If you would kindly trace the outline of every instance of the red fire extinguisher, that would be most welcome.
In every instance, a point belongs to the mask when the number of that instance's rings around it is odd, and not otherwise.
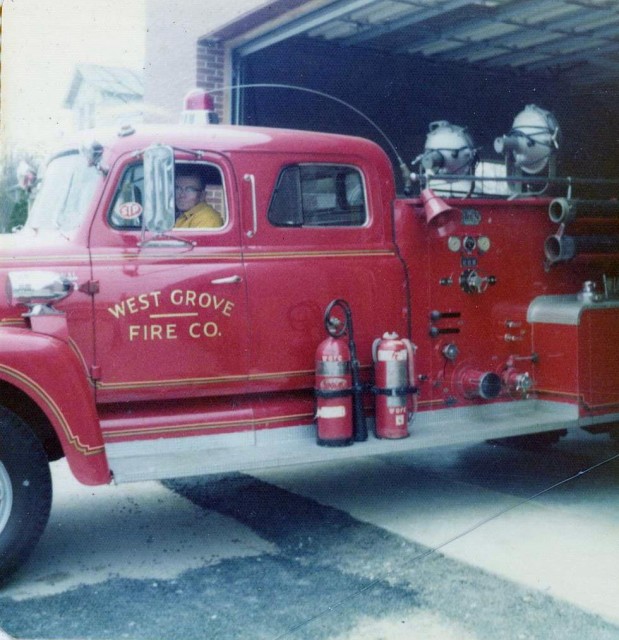
[[[315,382],[317,437],[318,444],[326,446],[345,446],[353,443],[353,418],[351,356],[347,342],[343,339],[330,336],[318,346],[315,361]]]
[[[405,438],[409,436],[408,425],[410,414],[409,405],[409,396],[417,391],[411,385],[414,380],[414,345],[408,340],[399,338],[398,333],[385,333],[381,339],[375,339],[373,346],[373,358],[375,365],[375,379],[374,392],[376,397],[375,406],[375,429],[377,437],[393,439]]]

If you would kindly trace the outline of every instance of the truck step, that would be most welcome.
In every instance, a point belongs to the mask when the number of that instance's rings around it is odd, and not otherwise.
[[[115,482],[119,483],[240,471],[400,452],[447,445],[466,444],[508,436],[521,435],[577,426],[581,424],[576,405],[537,400],[525,400],[496,404],[418,412],[411,426],[409,438],[395,440],[377,439],[371,432],[367,441],[343,447],[317,446],[314,426],[286,427],[204,436],[107,443],[106,449]]]

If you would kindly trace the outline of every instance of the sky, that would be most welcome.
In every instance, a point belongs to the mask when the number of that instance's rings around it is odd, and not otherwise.
[[[69,125],[70,117],[62,105],[68,91],[75,65],[82,63],[129,67],[139,69],[143,66],[145,43],[145,0],[4,0],[2,15],[2,75],[1,79],[2,107],[1,139],[3,147],[31,147],[43,150],[54,145]]]

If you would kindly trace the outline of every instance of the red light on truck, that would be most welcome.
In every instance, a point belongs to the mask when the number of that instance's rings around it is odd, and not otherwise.
[[[201,89],[193,89],[184,97],[184,108],[181,120],[183,124],[201,125],[210,124],[217,124],[219,121],[218,115],[215,110],[213,97],[207,92]]]

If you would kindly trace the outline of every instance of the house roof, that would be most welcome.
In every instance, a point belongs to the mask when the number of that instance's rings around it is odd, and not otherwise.
[[[112,96],[127,101],[142,100],[144,91],[142,73],[135,70],[121,67],[111,67],[95,65],[80,64],[76,66],[72,81],[64,101],[64,108],[72,108],[76,97],[82,84],[86,84],[98,89],[104,96]]]
[[[572,94],[595,94],[614,103],[619,92],[619,2],[615,0],[334,0],[325,2],[290,0],[277,0],[211,33],[207,37],[233,41],[238,54],[247,55],[286,39],[297,37],[336,44],[342,47],[361,47],[434,62],[462,63],[480,70],[500,71],[559,79],[569,84]]]

